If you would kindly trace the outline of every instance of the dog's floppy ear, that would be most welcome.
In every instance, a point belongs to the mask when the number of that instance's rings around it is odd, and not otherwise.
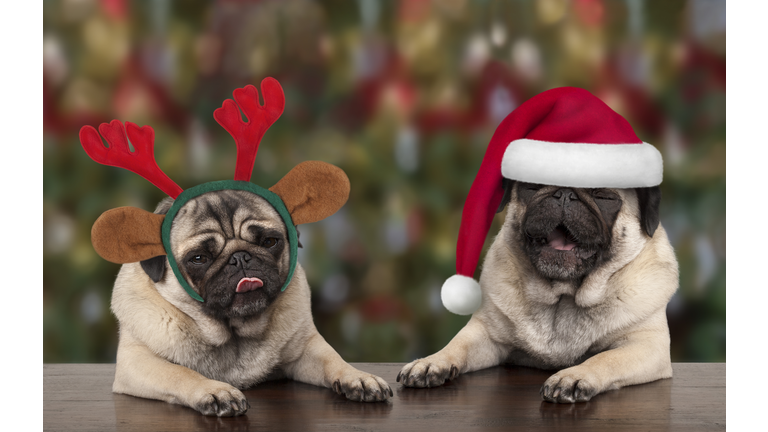
[[[145,273],[151,278],[153,282],[158,282],[163,279],[165,272],[167,257],[163,255],[144,260],[140,262],[140,264]]]
[[[511,193],[514,186],[515,181],[503,177],[502,182],[502,188],[504,189],[504,193],[502,199],[496,212],[497,213],[502,212],[511,199]]]
[[[93,247],[100,256],[110,262],[121,264],[136,262],[166,254],[161,237],[161,228],[165,215],[156,214],[134,207],[119,207],[105,212],[97,219],[92,228],[91,237]]]
[[[645,232],[651,237],[652,237],[658,226],[660,221],[659,214],[659,206],[661,198],[661,191],[659,186],[653,186],[655,187],[635,188],[638,198],[640,213],[640,219],[641,225]]]
[[[348,198],[350,190],[350,183],[344,171],[333,165],[318,161],[306,161],[296,166],[289,172],[276,184],[269,189],[281,197],[287,208],[295,225],[319,221],[333,214],[344,205]]]

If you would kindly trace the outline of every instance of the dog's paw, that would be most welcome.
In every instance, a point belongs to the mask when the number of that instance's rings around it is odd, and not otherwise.
[[[599,393],[598,380],[586,373],[580,373],[577,368],[571,368],[559,372],[547,379],[541,388],[540,393],[543,399],[548,402],[559,403],[564,403],[587,402],[594,396]]]
[[[348,400],[370,402],[384,401],[393,396],[393,392],[387,382],[383,379],[374,375],[359,371],[355,371],[356,373],[347,374],[335,380],[332,385],[332,388],[337,394],[345,396]]]
[[[398,375],[396,380],[407,387],[436,387],[444,384],[447,380],[451,380],[460,374],[457,366],[438,358],[427,357],[427,358],[416,360],[404,366]]]
[[[241,391],[230,385],[225,383],[213,380],[209,380],[202,386],[195,391],[192,407],[201,413],[207,416],[229,417],[243,415],[250,407],[244,395]]]

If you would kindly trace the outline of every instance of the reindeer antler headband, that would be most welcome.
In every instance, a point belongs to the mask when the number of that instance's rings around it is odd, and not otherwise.
[[[332,214],[345,203],[349,192],[349,182],[343,171],[332,165],[315,161],[305,162],[297,166],[269,190],[249,182],[259,144],[266,131],[282,114],[285,104],[284,92],[276,79],[267,77],[260,83],[265,105],[260,104],[257,89],[252,85],[236,89],[233,94],[235,101],[225,100],[222,107],[214,110],[214,118],[235,140],[237,147],[237,159],[234,180],[213,181],[183,190],[160,169],[154,159],[154,130],[148,126],[139,127],[133,123],[115,120],[99,125],[99,131],[110,146],[105,148],[95,128],[85,125],[80,131],[80,141],[87,154],[98,163],[127,169],[139,174],[176,200],[166,215],[158,215],[130,207],[122,207],[105,212],[94,224],[92,231],[92,242],[98,254],[109,261],[120,263],[135,262],[166,254],[176,278],[189,295],[199,301],[204,300],[188,283],[181,273],[171,250],[170,233],[175,216],[188,201],[207,192],[222,190],[239,190],[251,192],[262,197],[274,207],[283,219],[287,230],[290,255],[289,273],[282,290],[290,283],[296,266],[298,237],[295,225],[317,221]],[[247,116],[248,122],[241,120],[240,109]],[[134,146],[134,151],[130,151],[128,141]]]

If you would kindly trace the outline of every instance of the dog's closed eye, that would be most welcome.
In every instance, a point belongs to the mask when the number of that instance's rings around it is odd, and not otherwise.
[[[594,189],[590,191],[593,198],[597,199],[606,200],[615,200],[620,199],[618,195],[612,192],[602,189]]]

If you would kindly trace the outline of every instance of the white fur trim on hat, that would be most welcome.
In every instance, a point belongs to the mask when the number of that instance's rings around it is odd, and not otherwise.
[[[480,307],[482,299],[481,289],[479,283],[470,277],[459,275],[453,275],[446,280],[441,289],[441,298],[444,306],[451,312],[460,315],[469,315],[475,312]]]
[[[609,187],[614,188],[649,187],[658,185],[662,182],[663,164],[661,155],[655,147],[647,143],[635,144],[599,144],[550,142],[525,139],[511,141],[506,149],[501,164],[502,175],[508,179],[548,185],[587,188]]]

